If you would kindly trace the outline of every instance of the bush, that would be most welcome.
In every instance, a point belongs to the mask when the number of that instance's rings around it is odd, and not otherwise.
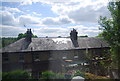
[[[27,71],[17,70],[15,71],[7,72],[3,72],[2,75],[2,79],[29,79],[30,77],[28,72]]]
[[[42,72],[42,79],[64,79],[64,75],[59,73],[55,73],[50,71],[45,71],[47,72]]]
[[[88,79],[94,80],[97,79],[110,79],[104,76],[99,76],[89,73],[85,73],[85,78]]]
[[[77,70],[75,74],[73,75],[75,76],[79,76],[84,77],[85,75],[85,73],[78,70]]]

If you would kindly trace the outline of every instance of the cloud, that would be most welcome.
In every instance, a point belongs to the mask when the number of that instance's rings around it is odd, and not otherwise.
[[[63,36],[61,37],[69,36],[69,30],[67,28],[63,28],[59,27],[60,28],[48,27],[44,27],[40,28],[36,28],[36,30],[34,27],[34,34],[35,34],[41,37],[46,37],[46,36],[50,37],[54,37]]]
[[[35,25],[40,23],[40,22],[39,18],[30,16],[31,15],[22,15],[18,17],[19,23],[21,25]]]
[[[21,5],[32,5],[30,4],[39,2],[45,4],[49,4],[58,3],[62,3],[70,1],[68,0],[21,0],[22,4],[21,2]]]
[[[90,37],[93,37],[98,35],[98,34],[102,31],[98,30],[98,26],[90,27],[82,25],[78,25],[74,26],[69,26],[64,28],[62,27],[56,27],[58,28],[54,27],[51,27],[47,26],[39,28],[32,28],[32,30],[33,34],[37,35],[39,37],[47,37],[45,36],[52,37],[59,37],[57,36],[68,37],[70,34],[70,32],[72,29],[73,28],[77,29],[78,33],[78,36],[87,35]],[[22,27],[18,26],[20,27],[8,26],[2,25],[4,26],[1,26],[3,31],[2,32],[2,36],[7,37],[14,37],[18,35],[20,33],[25,33],[26,32],[26,28]]]
[[[67,28],[70,30],[74,29],[73,28],[77,30],[78,32],[79,37],[80,36],[83,35],[87,35],[91,37],[97,36],[101,31],[99,30],[99,26],[97,25],[93,27],[81,25],[77,25],[75,26],[71,26]]]
[[[79,24],[82,23],[97,23],[98,20],[100,15],[108,16],[110,15],[108,10],[107,9],[107,1],[105,4],[105,1],[101,0],[103,1],[95,0],[97,1],[87,0],[76,0],[78,1],[74,0],[75,1],[71,0],[71,2],[65,3],[61,3],[50,5],[52,6],[51,10],[55,13],[59,15],[65,15],[69,17],[71,19],[76,23],[78,24],[79,22]]]
[[[45,36],[54,37],[61,36],[65,36],[70,33],[69,32],[66,28],[55,28],[43,27],[41,28],[32,28],[32,30],[33,34],[38,36],[41,37],[47,37]],[[22,27],[18,26],[20,27],[8,26],[4,25],[0,25],[0,29],[2,26],[2,31],[0,31],[1,34],[2,32],[2,36],[5,37],[17,37],[19,33],[25,33],[26,32],[26,28]]]
[[[2,2],[21,2],[23,0],[0,0]]]
[[[12,14],[15,12],[23,12],[19,10],[20,9],[14,8],[4,7],[4,10],[2,11],[0,11],[0,21],[2,25],[14,26],[18,26],[29,25],[36,25],[40,24],[40,18],[29,15],[31,14],[21,15],[19,17],[19,15],[15,17],[16,14]],[[8,11],[7,12],[7,10],[8,10]]]
[[[4,7],[3,5],[3,9],[4,11],[15,12],[19,12],[17,13],[23,12],[17,8]]]
[[[48,26],[40,28],[34,28],[34,34],[38,35],[40,37],[47,37],[45,36],[52,37],[59,37],[57,36],[68,37],[70,34],[70,30],[71,32],[72,28],[75,28],[78,32],[78,36],[87,35],[91,37],[97,36],[101,31],[99,30],[97,25],[93,27],[90,27],[82,25],[77,25],[75,26],[69,26],[64,28],[62,27],[54,28],[56,27],[48,27]]]
[[[18,22],[12,13],[11,13],[7,11],[0,11],[0,22],[3,22],[0,24],[7,25],[17,25],[18,23]]]
[[[22,5],[27,5],[38,2],[43,4],[47,4],[51,6],[51,10],[59,16],[57,17],[47,17],[42,19],[42,23],[46,25],[58,25],[71,24],[75,23],[73,24],[89,23],[96,23],[98,22],[99,16],[109,16],[109,11],[107,10],[107,6],[106,8],[108,2],[103,0],[93,0],[95,1],[91,0],[68,0],[70,1],[66,0],[22,0],[22,4],[21,2]],[[36,16],[37,17],[42,15],[35,12],[32,12],[32,16]],[[20,11],[16,9],[12,9],[10,10],[15,10],[19,12]],[[63,16],[65,17],[60,17]]]
[[[97,23],[98,20],[100,16],[104,14],[107,10],[105,7],[101,7],[101,8],[97,10],[93,10],[92,7],[93,6],[86,6],[88,7],[77,9],[79,10],[72,11],[67,14],[70,19],[72,19],[77,23]],[[107,12],[106,16],[108,14]]]
[[[2,26],[2,31],[0,31],[0,33],[3,33],[1,35],[4,37],[17,37],[19,33],[25,33],[26,32],[26,28],[21,27],[9,26],[4,25],[0,25],[0,29]]]
[[[2,20],[3,21],[1,21],[3,25],[9,25],[7,26],[12,25],[17,26],[21,25],[20,26],[26,25],[37,26],[41,25],[39,26],[44,25],[48,25],[46,26],[51,25],[52,26],[56,25],[60,25],[69,24],[73,22],[69,19],[69,18],[65,16],[53,17],[49,17],[39,18],[41,17],[38,17],[42,15],[35,12],[33,12],[30,14],[19,15],[15,17],[16,14],[14,14],[12,13],[16,11],[17,12],[23,12],[19,10],[20,9],[14,8],[4,7],[4,10],[2,11],[0,11],[1,12],[0,15],[2,16],[0,16]]]
[[[22,0],[21,6],[22,5],[31,5],[33,1],[31,0]]]
[[[24,12],[17,8],[13,8],[4,6],[0,6],[0,11],[4,11],[14,14],[19,14],[24,13]]]
[[[42,15],[35,12],[31,12],[31,14],[28,14],[24,13],[24,15],[19,14],[18,16],[14,16],[16,15],[12,13],[23,13],[22,11],[17,8],[9,8],[7,7],[3,10],[5,11],[0,11],[1,12],[0,14],[2,19],[1,23],[2,21],[3,26],[7,26],[3,28],[3,29],[5,33],[2,35],[7,36],[15,36],[19,33],[17,32],[22,32],[26,30],[25,28],[19,27],[25,25],[33,26],[37,26],[39,28],[34,28],[34,33],[39,36],[48,36],[52,37],[63,36],[69,36],[70,31],[72,28],[76,28],[79,34],[77,35],[82,35],[95,36],[100,32],[101,32],[95,24],[93,27],[92,27],[81,25],[78,24],[85,24],[92,23],[97,24],[97,22],[99,18],[100,15],[105,16],[109,16],[109,13],[106,6],[107,6],[107,2],[103,0],[25,0],[20,4],[23,5],[32,5],[32,3],[34,3],[38,2],[42,4],[42,5],[46,5],[46,4],[51,6],[51,11],[59,16],[57,17],[42,17]],[[9,27],[11,26],[15,26],[17,27]],[[11,33],[9,32],[14,32],[15,30],[15,33]],[[71,24],[75,26],[70,26]],[[24,6],[19,6],[22,7]],[[10,30],[8,29],[10,28]],[[66,28],[63,28],[64,27]],[[18,29],[20,30],[17,30]]]
[[[68,17],[60,16],[55,18],[51,17],[47,17],[42,19],[42,23],[45,25],[58,25],[71,24],[72,22]]]
[[[42,14],[39,14],[35,12],[33,12],[31,13],[35,16],[42,16]]]

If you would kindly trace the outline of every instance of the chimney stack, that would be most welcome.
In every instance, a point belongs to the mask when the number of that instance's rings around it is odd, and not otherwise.
[[[32,34],[33,36],[31,29],[27,29],[26,36],[26,38],[27,42],[31,42],[32,40]]]
[[[32,35],[31,29],[27,29],[26,33],[26,37],[23,45],[21,49],[23,50],[27,49],[29,45],[32,41],[32,37],[33,33]]]
[[[73,27],[73,29],[70,33],[70,37],[74,46],[75,47],[79,47],[78,42],[77,38],[78,39],[77,35],[78,33]]]

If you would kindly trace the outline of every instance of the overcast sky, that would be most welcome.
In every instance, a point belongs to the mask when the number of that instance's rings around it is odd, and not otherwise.
[[[14,37],[18,35],[20,33],[25,33],[27,29],[27,28],[31,28],[33,33],[39,37],[47,37],[45,36],[51,37],[55,37],[60,36],[65,37],[69,36],[70,30],[73,28],[77,29],[78,33],[78,35],[88,35],[89,37],[93,37],[98,35],[101,31],[99,30],[99,26],[98,21],[100,16],[108,16],[109,18],[109,12],[107,8],[108,3],[107,0],[2,0],[2,4],[0,7],[0,20],[1,18],[0,22],[3,22],[0,24],[0,28],[2,28],[2,36],[7,37]],[[23,26],[26,25],[26,27]]]

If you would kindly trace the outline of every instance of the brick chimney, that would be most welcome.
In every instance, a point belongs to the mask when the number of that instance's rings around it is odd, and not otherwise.
[[[26,39],[25,37],[24,43],[21,49],[22,50],[23,50],[27,49],[29,45],[32,41],[32,35],[33,35],[31,31],[31,29],[27,29],[26,34]]]
[[[27,34],[26,39],[27,42],[31,42],[32,40],[32,35],[33,35],[31,31],[31,29],[27,29],[26,36]]]
[[[72,42],[74,46],[75,47],[79,47],[78,42],[77,38],[78,39],[77,35],[78,33],[73,27],[73,29],[70,33],[70,37]]]

